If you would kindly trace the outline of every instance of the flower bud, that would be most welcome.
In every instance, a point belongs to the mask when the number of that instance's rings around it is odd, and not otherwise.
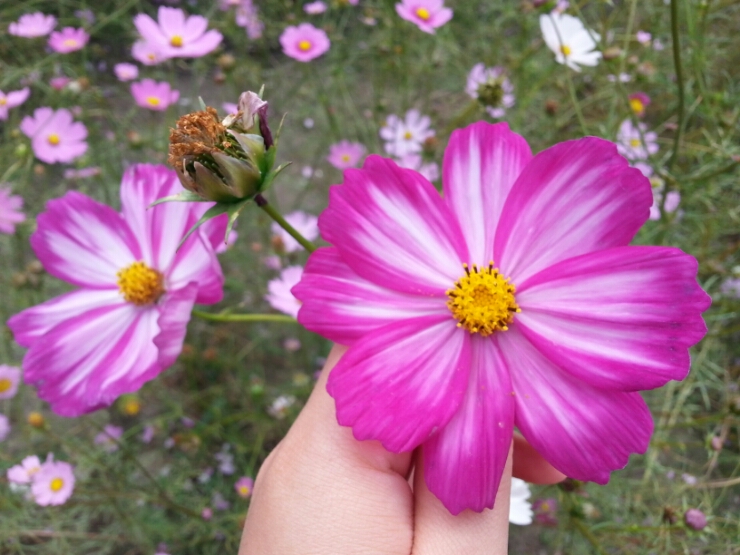
[[[707,523],[707,519],[705,515],[701,510],[694,508],[686,510],[684,517],[684,520],[687,526],[693,529],[698,531],[702,530],[706,527]]]

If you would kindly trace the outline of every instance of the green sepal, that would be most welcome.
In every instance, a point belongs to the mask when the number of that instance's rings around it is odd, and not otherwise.
[[[177,194],[172,195],[158,199],[149,205],[147,208],[152,208],[152,207],[162,203],[175,201],[182,202],[212,202],[191,191],[185,190]]]
[[[261,191],[265,191],[271,186],[272,182],[280,172],[288,166],[292,164],[292,162],[287,162],[282,164],[273,170],[270,170],[265,176],[263,180],[262,185]]]
[[[249,198],[233,203],[217,203],[206,211],[203,215],[188,231],[179,243],[177,249],[179,249],[193,232],[197,230],[202,224],[214,218],[228,213],[228,221],[224,239],[224,243],[228,239],[234,223],[243,208],[253,200]]]

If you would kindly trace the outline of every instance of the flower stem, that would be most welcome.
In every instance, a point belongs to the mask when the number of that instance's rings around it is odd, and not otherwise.
[[[674,63],[676,75],[676,81],[678,92],[678,120],[676,133],[672,153],[667,165],[668,172],[671,172],[677,159],[684,127],[684,106],[685,102],[684,91],[684,84],[680,48],[680,40],[678,18],[678,4],[677,0],[671,0],[671,26],[673,53]]]
[[[191,315],[205,320],[221,322],[274,322],[295,323],[298,321],[291,316],[278,314],[216,314],[193,310]]]
[[[583,135],[586,136],[588,135],[587,127],[577,98],[575,88],[571,74],[570,70],[566,68],[566,78],[568,83],[568,87],[570,95],[574,108],[576,115],[581,127]]]
[[[310,253],[314,252],[317,247],[311,242],[304,237],[283,218],[268,202],[263,196],[258,194],[255,198],[256,204],[265,212],[283,229],[308,251]]]

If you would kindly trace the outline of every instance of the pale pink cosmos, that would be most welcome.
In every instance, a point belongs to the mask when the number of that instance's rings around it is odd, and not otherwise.
[[[626,119],[620,125],[617,135],[617,148],[620,154],[631,161],[644,160],[648,159],[650,155],[657,153],[659,149],[657,141],[657,133],[647,131],[647,126],[643,123],[639,123],[636,127],[630,119]]]
[[[134,24],[144,41],[155,48],[163,58],[195,58],[204,56],[217,48],[223,39],[221,33],[215,30],[207,30],[208,24],[208,18],[196,15],[186,17],[182,9],[160,6],[158,12],[158,21],[156,22],[149,16],[145,14],[137,14],[134,19]]]
[[[493,125],[481,122],[453,133],[443,159],[443,196],[420,174],[377,156],[369,155],[362,168],[345,170],[343,184],[330,188],[329,206],[319,218],[320,235],[333,246],[312,252],[294,294],[303,303],[297,319],[307,328],[349,348],[329,375],[327,390],[335,400],[338,423],[351,427],[357,440],[379,440],[388,451],[401,454],[422,447],[425,483],[453,514],[492,507],[509,450],[514,426],[556,469],[578,480],[607,483],[611,471],[625,466],[631,453],[646,452],[653,426],[650,412],[638,392],[685,378],[689,369],[689,348],[707,332],[701,314],[711,301],[696,283],[697,260],[675,248],[627,246],[648,217],[652,196],[648,180],[619,155],[614,144],[594,136],[558,144],[533,156],[525,140],[502,123]]]
[[[435,34],[435,29],[444,25],[453,17],[453,10],[444,6],[444,0],[403,0],[395,5],[396,13],[403,19],[412,22],[421,30],[430,34]]]
[[[26,217],[21,210],[23,206],[23,198],[17,195],[13,195],[10,188],[0,187],[0,233],[13,234],[15,231],[15,226],[21,222],[25,221]]]
[[[7,474],[8,481],[15,484],[30,484],[35,474],[40,470],[41,466],[40,460],[37,456],[33,455],[24,458],[21,463],[8,469]]]
[[[260,20],[257,9],[252,0],[241,0],[237,6],[235,16],[235,21],[237,25],[244,28],[249,39],[253,40],[261,38],[264,28],[264,23]]]
[[[663,202],[663,197],[665,189],[665,184],[664,180],[658,177],[653,177],[650,181],[653,193],[653,202],[650,208],[650,214],[649,219],[656,221],[661,219],[661,203],[664,213],[672,213],[677,210],[681,200],[681,196],[679,192],[674,190],[668,192],[665,196],[665,202]]]
[[[630,107],[634,114],[638,117],[644,116],[647,106],[650,105],[651,101],[650,97],[646,93],[642,92],[636,92],[629,95],[628,99]]]
[[[69,463],[53,460],[53,456],[50,455],[33,477],[31,487],[31,492],[36,503],[41,506],[60,505],[64,504],[71,496],[74,490],[75,480],[73,469]]]
[[[639,29],[636,33],[636,39],[640,44],[645,45],[649,45],[652,39],[651,33]]]
[[[439,165],[435,162],[424,163],[421,155],[417,154],[408,154],[396,160],[398,165],[403,168],[411,169],[416,171],[429,181],[432,182],[439,180]]]
[[[142,79],[144,80],[132,83],[131,88],[131,92],[137,105],[143,108],[155,111],[165,111],[168,107],[179,99],[180,95],[179,91],[171,88],[170,84],[164,81],[158,82],[151,79]]]
[[[267,285],[268,289],[268,294],[264,297],[272,307],[277,310],[295,318],[300,307],[300,303],[290,291],[301,279],[303,268],[299,266],[289,266],[284,269],[278,277],[269,281]]]
[[[284,54],[301,62],[308,62],[320,56],[328,51],[331,43],[325,31],[319,29],[308,23],[303,23],[297,26],[288,26],[282,33],[279,39]]]
[[[0,91],[0,120],[8,120],[8,111],[10,108],[14,108],[25,102],[29,96],[30,92],[30,88],[26,87],[20,90],[7,92],[7,96],[3,91]]]
[[[326,3],[320,0],[316,0],[316,1],[305,4],[303,7],[304,12],[310,15],[315,15],[323,13],[328,9]]]
[[[0,400],[7,399],[11,399],[17,392],[21,377],[21,372],[20,368],[15,367],[2,364],[0,367]]]
[[[71,81],[71,79],[65,76],[57,76],[50,79],[49,83],[52,88],[57,91],[63,90]]]
[[[48,46],[57,53],[68,53],[80,50],[88,43],[90,36],[84,29],[80,28],[65,27],[61,31],[52,33],[48,41]]]
[[[355,167],[364,155],[366,151],[365,147],[361,143],[353,142],[347,140],[343,140],[330,146],[330,152],[327,161],[339,170]]]
[[[119,63],[114,66],[114,72],[116,76],[120,81],[124,82],[133,80],[138,78],[139,72],[138,68],[136,65],[128,63]]]
[[[740,277],[735,277],[733,278],[728,278],[723,281],[720,287],[720,293],[725,296],[737,299],[740,299]]]
[[[435,135],[435,131],[430,128],[431,122],[429,116],[422,116],[418,110],[412,108],[406,114],[403,120],[394,114],[386,118],[385,125],[379,130],[380,137],[385,141],[384,150],[392,156],[401,157],[411,153],[421,152],[424,141]]]
[[[98,433],[94,439],[94,443],[99,446],[105,451],[109,453],[117,451],[119,442],[123,434],[123,427],[107,424],[100,433]]]
[[[513,86],[506,75],[503,67],[499,66],[488,68],[482,63],[477,63],[471,70],[467,78],[466,91],[470,97],[478,100],[483,105],[490,116],[494,118],[501,118],[505,115],[506,109],[511,108],[515,103],[515,97],[513,93]]]
[[[9,419],[4,415],[0,413],[0,442],[4,441],[10,433],[11,427]]]
[[[317,225],[318,218],[315,216],[302,211],[295,211],[285,216],[286,221],[307,240],[312,241],[318,237],[319,233]],[[304,249],[301,245],[274,221],[271,226],[272,233],[280,238],[285,252],[294,252]]]
[[[63,108],[56,111],[48,107],[42,107],[35,110],[33,116],[25,116],[20,125],[20,130],[31,139],[34,153],[39,160],[48,163],[67,163],[83,155],[87,150],[87,129],[83,123],[74,121],[71,111]]]
[[[205,203],[167,203],[148,208],[154,200],[183,191],[175,172],[163,166],[135,165],[125,172],[120,189],[122,213],[77,192],[67,192],[62,198],[49,201],[44,212],[37,217],[38,226],[31,238],[31,246],[48,273],[73,285],[77,289],[15,315],[7,322],[17,342],[28,349],[22,364],[25,382],[37,386],[39,397],[50,403],[53,410],[62,416],[77,416],[111,404],[122,394],[134,392],[174,363],[180,352],[193,303],[209,304],[221,301],[223,278],[211,240],[201,231],[194,232],[178,250],[179,241],[209,206]]]
[[[242,498],[248,498],[251,496],[254,485],[254,482],[252,478],[245,476],[243,476],[235,482],[234,487],[238,495]]]
[[[151,43],[144,41],[138,41],[133,44],[131,52],[133,58],[145,65],[150,66],[159,64],[167,59],[159,50],[157,46]]]
[[[28,38],[34,38],[48,35],[53,30],[57,23],[56,17],[50,15],[46,15],[40,12],[22,15],[17,22],[11,22],[8,28],[8,33],[12,35]]]

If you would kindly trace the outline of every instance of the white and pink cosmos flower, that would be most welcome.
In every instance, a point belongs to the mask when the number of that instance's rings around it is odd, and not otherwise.
[[[60,53],[68,53],[80,50],[88,43],[90,36],[84,29],[80,28],[65,27],[61,31],[52,33],[48,41],[48,46],[54,51]]]
[[[643,160],[647,160],[649,156],[658,152],[659,148],[657,140],[657,133],[647,130],[647,126],[643,123],[639,123],[635,126],[630,119],[626,119],[620,125],[617,135],[617,147],[620,154],[632,161]]]
[[[128,63],[119,63],[114,65],[114,72],[116,76],[120,81],[124,82],[133,80],[138,78],[139,72],[138,68],[136,65]]]
[[[156,65],[166,60],[168,58],[162,54],[156,46],[144,41],[136,41],[132,46],[131,53],[133,58],[143,64],[149,66]]]
[[[513,93],[513,86],[507,76],[504,67],[496,66],[488,68],[482,63],[477,63],[471,70],[467,78],[466,91],[471,98],[476,99],[482,104],[489,115],[494,118],[503,118],[507,110],[515,105],[515,97]]]
[[[288,26],[282,33],[279,39],[284,53],[288,56],[300,62],[308,62],[322,55],[328,51],[331,43],[325,31],[319,29],[308,23],[303,23],[297,26]]]
[[[148,78],[131,84],[131,92],[137,105],[143,108],[155,111],[164,111],[179,99],[180,95],[179,91],[171,88],[170,84],[164,81],[160,82]]]
[[[13,398],[17,392],[21,376],[21,372],[19,368],[2,364],[0,367],[0,400]]]
[[[300,307],[300,303],[291,292],[292,288],[299,283],[303,272],[303,268],[299,266],[289,266],[282,271],[279,277],[269,281],[267,285],[268,289],[268,294],[264,297],[272,307],[277,310],[295,318]]]
[[[41,463],[39,457],[33,455],[24,458],[20,463],[9,468],[6,475],[9,482],[15,484],[30,484],[34,476],[41,469]]]
[[[421,152],[424,142],[435,135],[435,131],[430,128],[431,122],[430,116],[422,115],[417,109],[410,109],[403,119],[394,114],[389,115],[379,133],[385,143],[384,148],[387,153],[400,158],[408,154]]]
[[[75,478],[72,466],[68,463],[59,461],[54,461],[53,455],[49,455],[47,459],[32,477],[31,484],[31,492],[36,503],[41,506],[60,505],[64,504],[71,496],[73,492],[75,483]]]
[[[12,194],[11,188],[0,187],[0,233],[14,234],[16,225],[27,219],[22,211],[23,203],[22,197]]]
[[[160,54],[162,59],[173,58],[195,58],[204,56],[217,48],[223,39],[222,34],[215,30],[208,30],[208,19],[199,15],[186,16],[182,9],[160,6],[158,12],[158,21],[156,22],[149,16],[145,14],[139,14],[135,16],[134,23],[144,42],[149,45]]]
[[[9,34],[26,38],[34,38],[48,35],[53,30],[57,23],[56,18],[51,15],[47,15],[40,12],[25,14],[21,16],[17,22],[10,23],[8,30]]]
[[[330,150],[327,161],[336,168],[341,170],[356,166],[366,152],[366,148],[361,143],[353,142],[347,140],[343,140],[330,146]]]
[[[649,181],[618,154],[615,144],[593,136],[558,144],[533,156],[526,141],[503,124],[479,122],[452,134],[443,162],[443,196],[421,175],[380,157],[369,155],[362,168],[345,170],[343,183],[330,189],[329,204],[318,220],[322,238],[333,245],[313,252],[293,293],[303,303],[297,319],[307,328],[349,348],[329,376],[327,387],[336,404],[338,423],[351,427],[357,440],[377,440],[394,453],[423,449],[425,483],[453,514],[492,507],[510,447],[514,426],[556,469],[575,479],[606,484],[612,471],[626,466],[630,454],[646,452],[653,427],[650,411],[638,392],[685,378],[690,366],[688,349],[707,333],[701,315],[711,300],[696,282],[697,260],[673,247],[627,246],[648,217],[652,198]]]
[[[68,163],[81,156],[87,151],[87,129],[83,123],[74,121],[72,114],[69,110],[63,108],[56,111],[49,107],[42,107],[35,110],[33,116],[25,116],[20,125],[20,130],[31,139],[33,151],[37,159],[47,163]]]
[[[403,0],[395,6],[397,14],[403,19],[416,24],[419,29],[430,34],[435,34],[435,29],[444,25],[453,17],[453,10],[444,6],[444,0]]]
[[[122,394],[135,391],[173,364],[180,352],[193,303],[210,304],[221,301],[223,278],[212,241],[218,234],[208,235],[199,229],[178,249],[178,243],[208,207],[205,203],[167,203],[148,208],[154,200],[183,191],[175,172],[163,166],[136,165],[125,172],[120,189],[122,208],[120,213],[78,192],[68,192],[63,197],[47,202],[46,211],[38,216],[38,228],[31,237],[31,246],[48,273],[78,288],[16,315],[7,322],[17,342],[28,349],[22,364],[25,382],[37,386],[39,397],[50,403],[53,410],[62,416],[76,416],[110,405]],[[225,220],[219,234],[222,242],[225,229]]]
[[[8,111],[10,108],[14,108],[25,102],[29,96],[30,92],[30,88],[26,87],[16,91],[11,91],[6,94],[2,91],[0,91],[0,120],[8,120]]]

